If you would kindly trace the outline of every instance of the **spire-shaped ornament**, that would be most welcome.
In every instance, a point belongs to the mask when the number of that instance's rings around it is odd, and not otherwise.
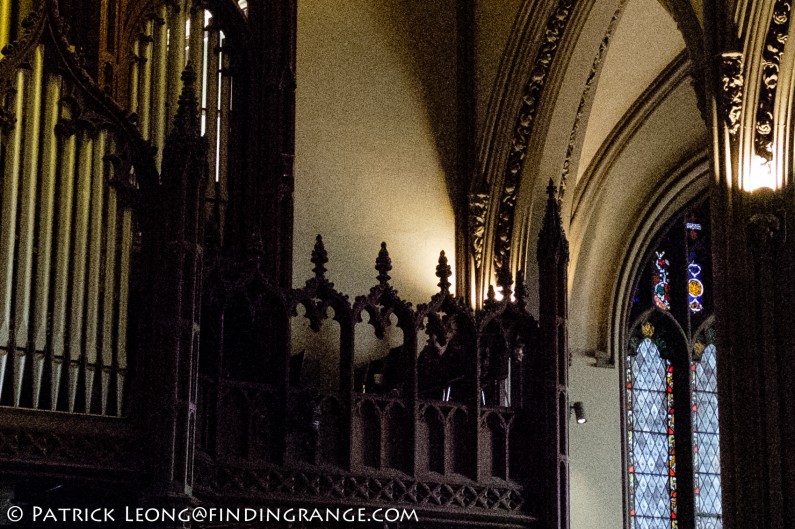
[[[548,196],[546,210],[539,235],[537,251],[539,260],[551,257],[559,257],[568,263],[569,253],[568,242],[563,231],[562,222],[560,211],[560,205],[557,198],[557,189],[551,177],[547,189]]]
[[[380,251],[376,260],[375,269],[379,272],[377,279],[381,285],[386,285],[391,278],[388,273],[392,268],[391,259],[388,252],[386,242],[382,242]]]
[[[436,269],[436,276],[441,279],[437,285],[443,293],[449,293],[450,284],[449,279],[452,275],[451,268],[448,263],[448,260],[445,254],[444,250],[441,250]]]
[[[489,285],[486,298],[484,302],[483,306],[486,311],[490,311],[494,309],[497,304],[495,291],[493,285]]]
[[[511,274],[509,256],[505,255],[502,261],[502,265],[497,272],[497,283],[501,290],[504,299],[509,300],[512,294],[512,286],[514,282]]]
[[[323,242],[322,236],[318,233],[316,240],[311,256],[311,261],[314,265],[313,270],[315,277],[319,280],[324,280],[327,270],[324,265],[328,262],[328,255]]]
[[[181,75],[182,87],[182,91],[179,97],[177,110],[174,117],[174,124],[172,133],[182,134],[186,136],[200,136],[199,107],[195,91],[196,75],[190,62],[185,67]]]

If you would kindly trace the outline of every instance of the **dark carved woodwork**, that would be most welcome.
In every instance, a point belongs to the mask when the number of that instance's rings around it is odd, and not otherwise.
[[[153,209],[148,211],[144,232],[150,235],[147,241],[148,269],[153,287],[148,296],[152,303],[151,320],[147,322],[150,338],[145,367],[147,375],[148,399],[147,414],[152,418],[151,465],[152,484],[150,502],[186,503],[191,495],[193,482],[193,454],[195,441],[199,351],[202,264],[203,192],[207,171],[207,145],[200,133],[198,104],[193,86],[195,78],[189,66],[182,74],[183,87],[172,131],[166,141],[161,183]]]
[[[568,399],[568,372],[569,364],[568,341],[568,316],[567,274],[569,255],[568,242],[563,231],[556,188],[550,178],[546,211],[539,237],[537,256],[539,268],[539,299],[541,308],[539,325],[541,350],[538,358],[542,367],[538,374],[541,386],[537,399],[544,407],[539,426],[540,439],[546,446],[540,469],[544,482],[555,485],[544,490],[541,501],[541,516],[544,526],[550,528],[569,528],[569,498],[568,425],[569,406]]]
[[[231,244],[205,244],[203,182],[207,175],[207,148],[200,134],[194,79],[186,69],[179,104],[162,157],[162,174],[157,173],[154,150],[139,134],[134,121],[90,77],[66,42],[56,0],[43,0],[25,24],[28,32],[0,63],[3,121],[13,123],[8,97],[15,70],[29,60],[36,43],[45,41],[47,70],[64,76],[64,101],[74,112],[59,124],[59,135],[106,128],[116,134],[115,151],[108,157],[119,180],[113,183],[136,213],[131,286],[131,355],[126,414],[115,419],[0,407],[0,470],[16,477],[27,472],[71,482],[78,478],[133,483],[151,505],[234,504],[401,506],[416,508],[430,520],[564,528],[565,510],[548,511],[548,496],[566,491],[566,471],[552,472],[547,462],[565,463],[567,407],[559,402],[565,391],[565,296],[567,251],[556,203],[553,199],[539,245],[542,301],[539,324],[526,309],[527,290],[522,277],[513,278],[505,265],[498,267],[499,302],[492,287],[482,310],[474,311],[450,292],[451,268],[443,252],[436,268],[439,291],[426,303],[415,307],[401,298],[391,283],[392,263],[384,243],[375,261],[376,283],[367,294],[352,299],[336,290],[325,274],[328,255],[319,236],[312,255],[313,275],[301,288],[290,289],[295,1],[251,2],[245,59],[251,68],[235,80],[235,104],[253,111],[235,114],[232,131],[241,149],[230,185]],[[337,366],[340,386],[324,393],[305,385],[290,370],[301,363],[290,355],[290,327],[300,305],[312,331],[319,332],[332,309],[340,334]],[[394,324],[402,331],[402,343],[384,361],[384,384],[356,385],[356,326],[365,319],[380,340]],[[162,3],[121,1],[116,7],[126,13],[138,5],[140,18],[131,18],[117,38],[128,44],[140,35],[140,25]],[[568,15],[568,7],[550,21],[554,39],[544,44],[540,67],[547,71]],[[485,225],[485,203],[474,219]],[[117,86],[126,86],[123,75],[115,75]]]
[[[256,257],[237,265],[231,257],[208,258],[203,307],[202,374],[200,384],[196,495],[206,501],[247,503],[265,500],[277,504],[353,502],[357,505],[404,504],[433,512],[440,509],[471,517],[481,511],[527,526],[545,518],[544,526],[555,527],[567,514],[542,510],[543,497],[565,491],[564,472],[551,472],[546,461],[565,462],[565,428],[558,426],[568,419],[568,407],[559,403],[566,384],[560,382],[561,358],[565,359],[565,275],[567,244],[561,230],[557,201],[553,199],[540,249],[543,262],[554,262],[552,315],[542,309],[542,321],[553,321],[556,330],[542,339],[537,322],[526,310],[527,289],[520,276],[515,283],[506,266],[500,272],[498,285],[504,298],[498,303],[492,294],[484,309],[475,313],[450,293],[450,267],[443,253],[438,262],[439,293],[415,308],[401,299],[391,284],[392,263],[384,243],[376,260],[376,284],[367,295],[353,299],[337,291],[325,275],[329,256],[319,235],[311,256],[314,276],[302,287],[283,294],[268,285]],[[339,327],[339,387],[327,394],[300,385],[300,376],[289,385],[286,366],[291,363],[288,343],[277,334],[263,337],[259,347],[277,374],[234,371],[225,357],[241,353],[226,347],[224,307],[236,296],[270,314],[269,329],[285,329],[300,305],[312,331],[319,332],[331,308]],[[377,338],[385,338],[387,328],[396,323],[403,333],[403,344],[391,351],[392,372],[385,367],[382,382],[354,387],[355,325],[366,317]],[[258,281],[240,280],[253,269]],[[555,371],[551,389],[542,380]],[[427,344],[417,343],[420,336],[427,336]]]

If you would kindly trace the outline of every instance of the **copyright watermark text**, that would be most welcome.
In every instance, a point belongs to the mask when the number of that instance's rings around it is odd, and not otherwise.
[[[20,506],[16,505],[6,508],[5,517],[11,523],[27,521],[39,524],[54,523],[109,523],[113,522],[142,523],[180,522],[187,523],[252,522],[302,522],[313,523],[346,522],[350,523],[363,522],[403,522],[418,521],[417,513],[412,509],[384,508],[262,508],[195,507],[175,508],[135,507],[111,508],[57,508],[37,506],[30,506],[24,509]]]

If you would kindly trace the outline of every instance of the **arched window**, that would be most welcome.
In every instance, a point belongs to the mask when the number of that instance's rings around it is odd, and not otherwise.
[[[688,207],[667,226],[650,249],[638,278],[631,305],[628,347],[623,362],[627,526],[632,529],[717,529],[722,528],[717,395],[715,332],[713,326],[709,218],[709,206],[703,201]]]

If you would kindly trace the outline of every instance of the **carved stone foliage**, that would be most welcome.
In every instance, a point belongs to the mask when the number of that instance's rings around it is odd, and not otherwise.
[[[494,263],[497,270],[502,266],[506,256],[510,254],[515,205],[518,189],[528,147],[546,80],[559,47],[565,29],[573,9],[574,0],[559,0],[556,10],[548,20],[542,43],[534,62],[534,66],[522,97],[522,103],[514,130],[513,136],[500,195],[496,227]]]
[[[469,195],[469,219],[470,241],[476,268],[479,269],[482,264],[485,229],[486,219],[488,212],[489,195],[484,193],[474,193]]]
[[[754,140],[754,145],[756,154],[768,161],[772,160],[775,124],[773,113],[776,95],[781,58],[787,40],[792,6],[791,0],[777,0],[775,4],[772,18],[762,54],[763,68],[756,117],[756,134]]]
[[[741,53],[737,52],[721,54],[719,63],[721,82],[721,91],[719,95],[723,119],[728,130],[731,135],[735,136],[740,126],[740,116],[742,105],[744,88],[743,57]]]
[[[270,467],[255,468],[214,464],[201,456],[197,461],[196,472],[197,489],[200,496],[221,497],[229,499],[262,498],[314,501],[347,501],[410,507],[435,507],[521,514],[525,503],[520,489],[508,485],[458,484],[418,480],[409,478],[360,476],[316,472],[304,470]]]
[[[614,33],[628,0],[622,0],[613,15],[598,50],[593,62],[583,90],[575,117],[575,121],[570,134],[565,158],[561,175],[560,184],[559,200],[561,200],[565,192],[568,178],[570,170],[571,160],[574,154],[576,142],[585,111],[585,107],[587,103],[601,67],[603,61],[609,47],[610,41]]]

